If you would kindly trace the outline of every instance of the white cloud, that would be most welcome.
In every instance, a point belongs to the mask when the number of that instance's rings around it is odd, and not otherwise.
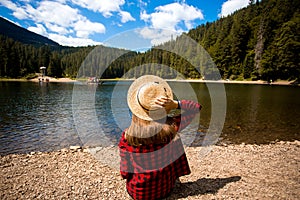
[[[84,8],[86,8],[95,12],[99,12],[100,13],[105,17],[107,18],[112,16],[114,12],[117,12],[121,17],[121,22],[124,23],[128,22],[129,21],[135,21],[135,20],[131,15],[130,13],[122,10],[121,7],[122,6],[125,4],[125,0],[96,0],[98,1],[92,0],[72,0],[73,3],[78,5]]]
[[[225,17],[231,14],[237,10],[238,10],[245,7],[249,5],[249,0],[229,0],[225,2],[222,4],[221,13],[217,16],[221,17]]]
[[[13,11],[13,16],[14,16],[19,19],[24,19],[28,18],[28,14],[24,9],[20,8],[17,8],[16,8],[14,13]]]
[[[23,0],[23,4],[17,3],[7,0],[0,0],[0,4],[8,8],[13,11],[13,15],[17,18],[21,20],[32,20],[36,26],[31,26],[27,29],[34,32],[46,37],[53,36],[50,39],[56,38],[60,40],[54,40],[62,44],[70,44],[63,41],[79,41],[74,43],[81,45],[85,43],[90,44],[98,44],[93,41],[87,39],[91,34],[100,33],[105,33],[106,30],[104,25],[100,23],[96,22],[92,22],[88,20],[85,16],[81,15],[79,10],[68,5],[67,5],[65,0],[57,0],[55,1],[43,0],[37,3],[35,8],[29,2],[28,4],[29,0]],[[69,35],[73,34],[80,38],[75,38]],[[125,16],[123,20],[126,20]]]
[[[58,2],[46,1],[42,1],[37,8],[33,8],[31,5],[27,4],[26,9],[25,7],[26,11],[27,12],[31,19],[37,22],[48,23],[52,23],[61,26],[66,27],[70,26],[75,22],[82,19],[84,17],[80,15],[78,10],[73,8],[69,6]]]
[[[120,11],[119,15],[121,16],[121,22],[124,23],[128,22],[129,21],[135,21],[135,20],[131,15],[129,12],[124,11]]]
[[[91,34],[96,33],[103,33],[105,32],[105,28],[103,24],[99,23],[95,23],[88,21],[90,20],[85,19],[83,20],[78,21],[73,25],[74,29],[77,33],[76,35],[79,37],[86,38]]]
[[[28,27],[28,30],[38,34],[42,35],[46,37],[48,37],[48,34],[46,28],[41,24],[37,24],[37,25],[36,27],[30,26],[32,27]]]
[[[0,3],[4,6],[8,8],[8,9],[15,10],[17,9],[17,5],[9,0],[0,0]]]
[[[9,0],[0,0],[0,3],[5,7],[13,11],[13,15],[19,19],[24,19],[28,17],[26,12],[16,4]]]
[[[159,45],[165,42],[170,41],[172,37],[174,38],[182,33],[178,31],[176,32],[172,31],[168,29],[154,29],[147,27],[144,28],[140,29],[137,30],[137,33],[145,39],[150,40],[150,42],[152,46],[157,45]]]
[[[193,26],[193,21],[199,19],[204,19],[202,11],[197,8],[188,5],[184,3],[172,3],[162,6],[156,7],[154,13],[149,14],[148,15],[144,9],[140,14],[140,19],[148,23],[150,28],[143,28],[139,33],[146,39],[150,39],[152,45],[157,45],[170,40],[172,36],[174,37],[180,34],[185,30],[191,29]]]
[[[55,24],[51,23],[47,23],[45,24],[48,29],[52,32],[58,33],[61,34],[66,34],[70,33],[70,29],[69,31],[68,28]]]
[[[184,22],[185,26],[184,28],[190,29],[192,25],[192,21],[196,20],[197,19],[204,19],[202,12],[197,8],[188,5],[183,3],[173,3],[162,6],[156,7],[154,13],[148,14],[144,11],[141,13],[140,18],[146,22],[150,22],[150,26],[153,28],[158,29],[169,29],[174,31],[176,30],[183,29],[179,27],[180,22]]]
[[[84,38],[77,38],[69,36],[65,36],[57,34],[49,34],[49,39],[53,40],[57,42],[61,45],[67,46],[71,46],[75,47],[82,46],[95,45],[99,45],[102,43],[94,41],[90,39]]]
[[[147,22],[148,21],[150,21],[151,17],[151,15],[147,14],[145,10],[143,10],[140,14],[140,19]]]
[[[120,11],[120,6],[122,6],[125,2],[125,0],[102,0],[98,1],[92,0],[72,0],[73,3],[78,5],[84,8],[86,8],[95,12],[99,12],[103,14],[105,17],[109,17],[112,16],[112,12],[115,12]]]

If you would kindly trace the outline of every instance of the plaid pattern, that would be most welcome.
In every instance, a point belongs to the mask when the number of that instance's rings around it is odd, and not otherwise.
[[[125,132],[123,132],[119,144],[120,155],[121,159],[120,166],[120,171],[122,178],[127,179],[126,186],[129,194],[133,199],[151,200],[163,198],[169,195],[174,186],[177,179],[181,176],[186,175],[191,173],[181,140],[179,137],[174,138],[173,140],[166,144],[158,144],[144,145],[136,147],[128,144],[125,138]],[[180,102],[180,106],[185,112],[180,116],[174,117],[173,119],[176,125],[176,130],[179,131],[189,125],[192,120],[201,108],[201,105],[192,101],[187,100],[183,100]]]

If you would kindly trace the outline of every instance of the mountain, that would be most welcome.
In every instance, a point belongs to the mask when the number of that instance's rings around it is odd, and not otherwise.
[[[18,41],[24,44],[30,44],[36,46],[41,46],[45,45],[57,47],[60,46],[59,44],[45,37],[30,31],[19,26],[1,17],[0,18],[0,35],[3,35],[13,39],[13,40]]]

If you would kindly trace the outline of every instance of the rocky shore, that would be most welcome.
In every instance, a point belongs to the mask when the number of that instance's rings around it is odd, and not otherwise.
[[[300,143],[298,140],[293,142],[278,142],[273,144],[263,145],[235,145],[207,147],[188,147],[186,150],[192,172],[191,174],[180,179],[169,199],[291,199],[298,199],[300,195],[300,156],[299,158]],[[107,164],[102,163],[87,149],[74,148],[51,152],[33,152],[29,154],[13,154],[0,157],[1,178],[0,179],[0,199],[6,199],[126,199],[130,199],[125,190],[125,181],[120,177],[118,169]],[[116,150],[115,146],[110,148]],[[101,150],[108,152],[104,149]]]

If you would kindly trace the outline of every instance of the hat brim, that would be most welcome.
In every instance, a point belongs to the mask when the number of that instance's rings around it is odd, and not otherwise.
[[[145,75],[136,79],[131,85],[128,91],[127,96],[127,102],[130,109],[133,114],[142,119],[149,121],[151,121],[165,117],[165,115],[163,116],[157,116],[155,119],[153,116],[149,116],[149,112],[148,112],[140,106],[139,102],[138,101],[138,96],[137,94],[140,87],[151,82],[157,82],[163,86],[167,91],[169,98],[173,99],[173,95],[171,87],[168,84],[165,80],[157,76],[151,75]]]

